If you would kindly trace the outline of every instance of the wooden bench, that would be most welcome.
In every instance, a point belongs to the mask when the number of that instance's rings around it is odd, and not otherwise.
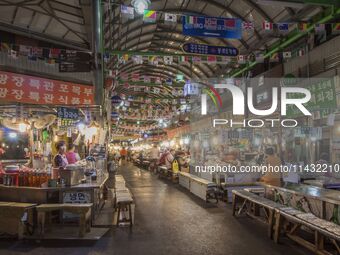
[[[274,201],[264,198],[245,190],[233,190],[232,193],[233,197],[232,206],[232,212],[233,216],[240,215],[244,213],[253,218],[261,221],[268,224],[268,228],[267,232],[270,239],[273,235],[273,230],[275,218],[275,209],[283,208],[285,206],[274,202]],[[240,202],[242,206],[238,207],[238,205]],[[261,208],[263,213],[261,216]]]
[[[305,213],[300,211],[293,208],[287,207],[289,208],[283,208],[277,209],[275,213],[276,221],[275,226],[274,241],[278,244],[281,232],[284,232],[286,236],[308,249],[319,255],[331,255],[340,254],[340,226],[332,222],[322,219],[321,219],[310,213]],[[306,233],[302,233],[307,229],[313,233],[313,237],[312,242],[306,238]],[[332,246],[327,246],[327,251],[324,244],[327,239]],[[331,252],[330,250],[333,246],[334,248]]]
[[[29,216],[32,216],[33,209],[36,207],[36,204],[28,203],[6,202],[0,202],[0,232],[4,232],[10,234],[17,234],[18,239],[22,239],[24,235],[25,231],[25,225],[22,218],[26,215],[24,214],[27,213],[25,221],[27,221]]]
[[[131,228],[133,224],[132,215],[132,210],[131,206],[133,203],[133,199],[130,193],[116,193],[116,197],[117,215],[117,225],[118,227],[120,223],[124,223],[128,222],[130,226]],[[128,219],[120,219],[121,217],[121,212],[125,211],[123,210],[128,211],[129,216]]]
[[[40,234],[43,236],[44,235],[45,227],[46,214],[48,214],[53,211],[60,210],[66,211],[71,213],[80,215],[79,226],[79,235],[80,237],[84,237],[86,232],[90,232],[91,224],[91,209],[93,205],[92,203],[88,203],[84,204],[42,204],[36,207],[37,212],[38,216],[38,225],[40,230]]]

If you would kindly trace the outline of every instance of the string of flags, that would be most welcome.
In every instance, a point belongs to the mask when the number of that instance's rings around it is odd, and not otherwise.
[[[27,57],[27,59],[31,61],[44,60],[46,64],[50,64],[53,65],[59,62],[63,62],[63,54],[69,54],[78,55],[76,54],[82,55],[79,57],[87,60],[91,57],[89,52],[73,50],[68,50],[57,48],[53,48],[39,47],[23,45],[12,44],[5,42],[0,42],[0,51],[7,54],[11,59],[17,59],[21,56]]]
[[[187,21],[187,23],[195,24],[197,16],[176,14],[172,13],[165,12],[152,10],[144,10],[142,17],[144,22],[149,23],[155,23],[159,14],[164,13],[164,23],[171,24],[178,23],[179,18],[184,17]],[[312,25],[311,23],[303,22],[281,22],[275,23],[264,20],[262,23],[262,29],[266,31],[271,31],[275,29],[280,32],[288,32],[291,26],[297,27],[299,31],[307,31],[308,27]],[[135,19],[134,11],[134,7],[125,5],[121,5],[121,11],[122,17],[125,17],[129,19]],[[255,28],[255,22],[249,21],[242,21],[242,29],[245,31],[253,31]],[[332,31],[337,34],[340,33],[340,23],[326,23],[332,25]],[[314,27],[315,32],[321,32],[325,30],[325,24],[315,24]]]

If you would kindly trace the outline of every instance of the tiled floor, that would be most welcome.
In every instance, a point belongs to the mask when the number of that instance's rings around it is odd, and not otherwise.
[[[213,255],[217,254],[234,255],[272,255],[285,254],[296,255],[309,254],[288,240],[284,240],[284,244],[277,245],[267,238],[265,226],[248,218],[235,219],[231,215],[230,205],[225,205],[221,203],[218,207],[213,204],[207,204],[175,184],[162,180],[146,171],[127,164],[120,172],[125,178],[128,186],[133,193],[136,205],[135,218],[135,224],[131,231],[127,228],[114,228],[105,235],[102,239],[95,243],[77,242],[55,242],[40,243],[8,241],[0,241],[0,255],[16,255],[20,254],[39,255],[99,255],[103,254],[132,255],[153,255],[167,254],[172,255],[201,255],[206,254]]]

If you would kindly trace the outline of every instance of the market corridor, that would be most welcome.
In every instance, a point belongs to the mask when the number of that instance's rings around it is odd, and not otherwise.
[[[56,242],[51,242],[38,244],[25,242],[0,242],[0,254],[12,255],[23,254],[74,255],[127,254],[174,254],[178,255],[199,254],[223,254],[227,255],[238,254],[246,255],[277,254],[310,254],[301,251],[301,249],[290,242],[283,240],[287,245],[276,245],[267,238],[264,226],[248,218],[244,218],[237,220],[232,217],[230,206],[221,205],[217,207],[213,204],[207,204],[184,190],[177,184],[173,184],[165,180],[161,180],[149,172],[128,164],[119,171],[124,177],[133,194],[136,205],[135,218],[135,224],[130,233],[129,228],[114,228],[96,243],[78,243],[73,241],[67,242],[62,246]]]

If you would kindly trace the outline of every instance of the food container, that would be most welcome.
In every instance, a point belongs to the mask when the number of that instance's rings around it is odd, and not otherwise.
[[[84,178],[84,167],[80,165],[76,165],[69,164],[71,165],[67,165],[66,169],[62,170],[59,170],[59,172],[60,178],[64,180],[65,186],[72,186],[80,184]]]

